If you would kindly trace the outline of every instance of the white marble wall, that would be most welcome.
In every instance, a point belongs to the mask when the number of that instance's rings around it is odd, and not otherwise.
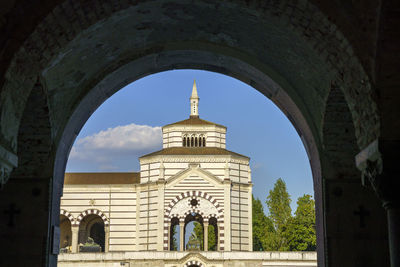
[[[185,126],[176,125],[163,128],[163,148],[182,147],[182,141],[185,134],[191,135],[192,134],[203,134],[206,138],[206,147],[211,147],[226,148],[226,128],[216,125],[208,125],[200,126],[196,125],[192,126],[188,125]]]

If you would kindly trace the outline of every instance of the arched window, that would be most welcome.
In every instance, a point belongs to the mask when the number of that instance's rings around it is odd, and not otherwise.
[[[179,224],[179,219],[175,217],[171,219],[170,236],[169,243],[170,241],[170,250],[173,251],[178,251],[179,247],[179,245],[180,235],[184,233],[180,233]]]
[[[191,140],[191,147],[194,147],[194,137],[192,135]]]
[[[183,137],[182,146],[185,147],[186,145],[186,137]]]
[[[187,232],[190,228],[191,229],[191,233],[189,235],[189,239],[184,241],[184,250],[189,251],[200,251],[204,249],[203,247],[204,239],[204,232],[203,219],[201,215],[196,213],[191,213],[186,216],[185,221],[184,232],[184,236],[186,236],[186,230]],[[189,228],[188,224],[190,224]]]
[[[60,231],[60,252],[71,252],[71,245],[72,237],[71,224],[70,220],[64,215],[60,215],[60,225],[59,223]]]
[[[90,214],[83,218],[79,225],[79,243],[84,245],[79,247],[79,252],[105,252],[105,235],[104,222],[100,216],[94,214]]]
[[[206,145],[206,140],[204,136],[203,138],[203,147],[207,146]]]
[[[218,230],[217,219],[214,217],[213,217],[209,219],[208,234],[208,251],[217,251],[218,249]]]
[[[198,147],[198,137],[195,137],[195,147]]]
[[[199,147],[202,147],[202,136],[200,136],[199,139]]]

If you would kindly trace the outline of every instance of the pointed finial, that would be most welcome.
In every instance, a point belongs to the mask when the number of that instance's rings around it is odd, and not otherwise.
[[[199,103],[199,99],[197,91],[197,88],[195,80],[194,81],[192,90],[192,94],[190,98],[190,106],[191,108],[190,117],[197,117],[199,116],[198,107]]]
[[[191,99],[192,98],[199,98],[198,95],[197,90],[196,81],[194,80],[192,91]]]

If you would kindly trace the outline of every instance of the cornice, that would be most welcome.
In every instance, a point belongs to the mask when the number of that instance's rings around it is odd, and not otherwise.
[[[182,155],[178,156],[174,155],[154,155],[156,156],[150,156],[140,160],[140,164],[157,163],[161,161],[165,163],[224,163],[228,160],[229,163],[235,163],[248,165],[250,161],[239,156],[229,155],[211,155],[213,156],[207,155]]]

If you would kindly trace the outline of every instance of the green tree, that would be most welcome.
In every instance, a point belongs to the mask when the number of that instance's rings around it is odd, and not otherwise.
[[[216,249],[216,238],[213,225],[209,225],[208,228],[208,250],[211,251],[215,251]],[[194,227],[193,231],[197,237],[197,238],[200,242],[201,246],[201,249],[203,249],[204,245],[203,226],[198,222],[194,222]]]
[[[172,239],[171,250],[176,251],[178,250],[178,247],[176,235],[176,228],[180,226],[179,225],[175,225],[175,226],[171,228],[171,233]]]
[[[204,246],[203,243],[203,227],[199,222],[195,221],[193,222],[194,226],[193,231],[191,235],[191,237],[196,237],[199,242],[200,240],[200,249],[202,250]]]
[[[217,250],[216,247],[217,246],[215,232],[214,225],[211,225],[211,223],[208,227],[208,251],[215,251]]]
[[[256,199],[252,195],[252,213],[253,235],[253,251],[263,251],[268,250],[268,243],[267,239],[275,231],[272,222],[264,213],[262,204],[260,200]]]
[[[291,199],[289,194],[287,190],[285,182],[280,178],[275,182],[273,189],[269,191],[269,194],[266,201],[269,210],[270,216],[269,216],[272,221],[275,232],[271,233],[267,240],[267,244],[268,250],[274,250],[281,251],[288,250],[288,245],[284,233],[287,227],[287,225],[291,217],[291,206],[290,208]]]
[[[295,251],[315,251],[316,247],[315,217],[315,202],[310,195],[305,194],[297,199],[297,208],[295,213],[295,217],[290,219],[286,230],[284,234],[286,239],[288,243],[289,249]]]

